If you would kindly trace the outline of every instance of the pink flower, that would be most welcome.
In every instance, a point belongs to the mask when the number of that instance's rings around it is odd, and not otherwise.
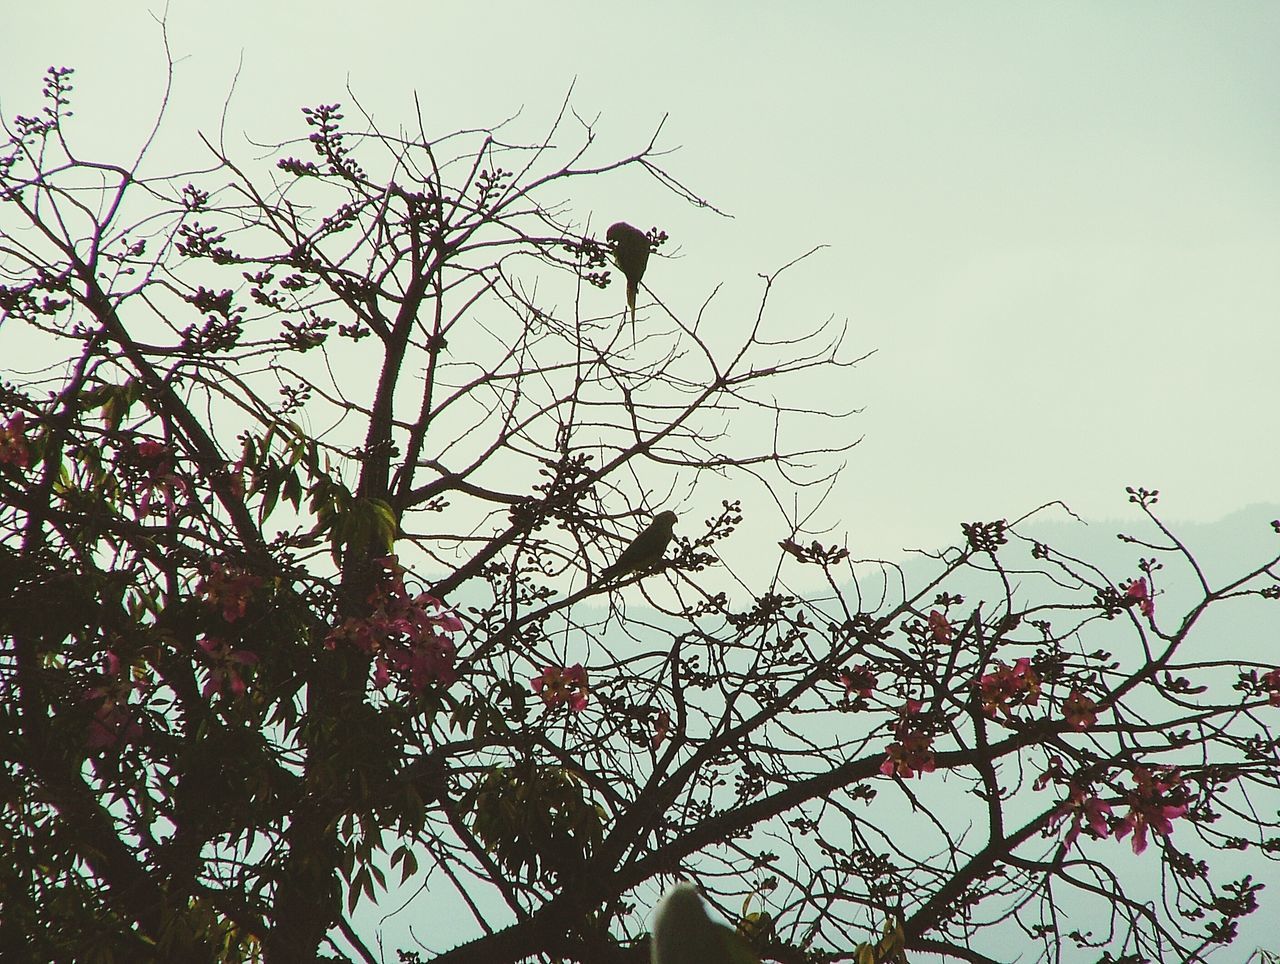
[[[920,714],[923,704],[917,700],[908,700],[900,712],[899,720],[895,727],[896,740],[888,746],[886,758],[879,770],[884,775],[908,778],[935,771],[936,759],[932,747],[933,735],[927,731],[925,721],[914,718]]]
[[[1058,785],[1066,784],[1068,788],[1067,798],[1061,802],[1049,818],[1049,826],[1054,829],[1069,819],[1071,823],[1064,838],[1064,846],[1071,847],[1083,830],[1096,839],[1111,836],[1112,806],[1102,801],[1093,791],[1092,784],[1077,777],[1068,775],[1059,756],[1052,755],[1048,767],[1035,781],[1032,788],[1036,791],[1042,790],[1051,782]]]
[[[30,450],[25,434],[26,426],[24,413],[20,411],[13,414],[0,428],[0,464],[12,464],[21,470],[30,466]]]
[[[416,694],[422,694],[433,682],[448,686],[458,678],[454,664],[456,649],[451,639],[442,635],[430,634],[414,641],[408,645],[393,645],[386,648],[386,657],[392,667],[407,680],[410,689]]]
[[[951,625],[943,613],[936,609],[930,612],[928,619],[928,629],[934,640],[939,645],[951,644],[953,632]]]
[[[187,488],[186,482],[175,473],[173,453],[167,446],[157,440],[145,439],[134,444],[132,451],[133,461],[143,474],[141,485],[141,497],[138,504],[137,513],[140,519],[150,513],[154,494],[160,492],[168,509],[172,511],[175,506],[174,494]]]
[[[385,655],[378,655],[374,660],[374,667],[373,680],[375,685],[380,689],[385,688],[391,681],[389,661]]]
[[[247,650],[233,650],[225,641],[212,637],[204,637],[196,643],[205,654],[209,662],[209,676],[203,688],[202,695],[207,698],[216,693],[222,693],[229,689],[234,696],[240,696],[246,691],[246,685],[241,674],[243,668],[257,664],[259,660],[257,654]]]
[[[1017,660],[1012,668],[996,663],[993,671],[981,677],[977,684],[979,701],[985,714],[993,718],[998,711],[1007,718],[1011,717],[1011,707],[1015,705],[1035,705],[1038,701],[1040,693],[1039,677],[1031,667],[1029,658],[1024,657]]]
[[[1121,820],[1116,830],[1116,836],[1120,839],[1133,832],[1132,850],[1136,854],[1141,854],[1147,847],[1148,827],[1165,836],[1172,834],[1172,820],[1185,815],[1189,811],[1190,794],[1176,768],[1158,767],[1154,772],[1142,765],[1134,768],[1135,788],[1126,796],[1130,806],[1129,813]]]
[[[240,459],[227,466],[227,481],[230,492],[238,499],[243,499],[246,489],[245,475],[246,461],[246,456],[242,455]]]
[[[1091,699],[1083,694],[1077,689],[1073,689],[1063,704],[1063,714],[1070,726],[1077,731],[1083,731],[1097,723],[1097,704]]]
[[[881,764],[880,771],[883,775],[890,776],[896,775],[903,778],[918,777],[925,773],[933,772],[936,767],[936,758],[931,748],[932,737],[922,733],[913,732],[903,735],[901,739],[890,744],[887,750],[886,760]]]
[[[658,712],[653,729],[653,733],[650,739],[650,745],[651,749],[656,750],[665,741],[670,729],[671,720],[669,712],[664,709]]]
[[[565,704],[575,713],[583,711],[587,704],[589,691],[587,673],[580,663],[572,666],[548,666],[543,669],[540,675],[531,679],[531,686],[534,692],[540,695],[545,705],[549,707]]]
[[[228,623],[233,623],[246,614],[248,604],[255,590],[264,584],[262,577],[230,567],[225,568],[215,561],[211,566],[209,575],[201,579],[196,590],[210,605],[221,608],[222,617]]]
[[[1078,785],[1072,782],[1068,797],[1058,808],[1050,819],[1050,827],[1056,827],[1069,818],[1072,822],[1063,840],[1064,846],[1069,847],[1074,843],[1082,831],[1087,831],[1090,836],[1096,839],[1107,838],[1111,833],[1111,821],[1112,809],[1110,805],[1104,802],[1088,788]]]
[[[90,723],[85,742],[86,748],[90,750],[111,749],[136,740],[145,732],[142,727],[122,705],[110,700],[104,700],[98,706]]]
[[[1146,577],[1141,577],[1129,583],[1125,589],[1125,597],[1131,601],[1136,601],[1140,612],[1145,616],[1149,618],[1153,617],[1154,611],[1154,602],[1150,594]]]
[[[426,594],[420,594],[416,601],[420,606],[429,607],[437,611],[428,617],[428,620],[436,626],[441,632],[450,633],[463,631],[464,625],[459,617],[453,612],[447,609],[441,601]]]
[[[875,688],[878,681],[877,675],[866,663],[847,668],[839,673],[838,679],[844,686],[846,694],[850,694],[856,691],[862,697],[870,697]]]
[[[1047,769],[1034,781],[1033,791],[1042,791],[1050,782],[1057,783],[1063,783],[1068,781],[1061,757],[1055,754],[1050,756]]]
[[[91,751],[113,749],[137,739],[146,732],[138,722],[128,702],[130,694],[140,688],[129,679],[119,658],[113,651],[105,653],[102,685],[86,689],[84,699],[94,704],[94,711],[85,736],[85,747]]]
[[[1264,690],[1269,693],[1268,701],[1271,706],[1280,706],[1280,668],[1269,671],[1261,677],[1260,682]]]
[[[365,654],[373,657],[373,683],[383,689],[397,676],[417,695],[436,682],[447,687],[459,678],[455,668],[456,646],[447,634],[463,630],[463,623],[438,600],[426,594],[410,597],[403,580],[405,571],[392,554],[374,561],[381,570],[368,596],[369,614],[362,617],[348,617],[326,637],[324,646],[332,651],[340,642],[352,645]]]

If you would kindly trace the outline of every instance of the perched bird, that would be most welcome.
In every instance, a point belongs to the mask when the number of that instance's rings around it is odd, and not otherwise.
[[[658,906],[653,924],[650,956],[651,964],[759,964],[759,959],[746,941],[733,928],[711,921],[695,889],[687,883],[677,883],[666,894]]]
[[[673,526],[678,516],[670,510],[658,513],[653,520],[623,551],[615,562],[603,570],[600,579],[603,581],[651,568],[661,560],[673,536]]]
[[[645,271],[650,253],[650,244],[648,235],[626,222],[617,222],[610,226],[605,235],[611,246],[615,263],[627,280],[627,303],[630,310],[634,336],[636,301],[639,285]]]

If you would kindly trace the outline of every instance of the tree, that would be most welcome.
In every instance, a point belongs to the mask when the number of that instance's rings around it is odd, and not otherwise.
[[[4,384],[0,412],[0,562],[10,597],[0,616],[3,772],[0,945],[52,960],[377,960],[354,914],[396,879],[430,884],[419,900],[428,953],[441,962],[644,961],[646,910],[674,876],[690,878],[766,960],[891,960],[925,951],[978,962],[1080,946],[1127,959],[1192,959],[1230,941],[1261,886],[1223,862],[1223,853],[1274,854],[1280,670],[1205,647],[1197,628],[1211,610],[1280,598],[1275,557],[1214,580],[1156,513],[1156,493],[1134,488],[1131,500],[1150,530],[1130,571],[1111,574],[1025,535],[1029,520],[966,523],[958,546],[925,558],[923,576],[811,540],[800,519],[749,521],[779,528],[778,570],[765,585],[715,589],[746,516],[739,500],[708,505],[724,477],[788,506],[796,491],[824,492],[848,444],[787,446],[798,421],[841,422],[803,404],[805,380],[852,364],[837,328],[771,333],[766,278],[759,313],[726,349],[678,311],[641,318],[634,348],[615,300],[592,297],[609,279],[607,244],[576,223],[556,195],[583,180],[647,171],[684,203],[707,204],[660,166],[656,140],[617,162],[597,163],[590,125],[567,154],[553,146],[575,123],[566,107],[537,144],[509,144],[498,131],[396,134],[348,127],[337,104],[305,109],[306,148],[282,145],[270,175],[246,167],[219,140],[207,168],[175,176],[81,158],[73,144],[70,70],[52,69],[41,114],[11,117],[0,167],[0,311],[44,373]],[[656,513],[677,508],[681,519],[664,560],[619,581],[598,578]],[[470,932],[430,911],[447,899],[470,908]],[[1196,591],[1174,610],[1175,569]],[[757,416],[775,432],[729,431]],[[807,573],[820,593],[788,588]]]

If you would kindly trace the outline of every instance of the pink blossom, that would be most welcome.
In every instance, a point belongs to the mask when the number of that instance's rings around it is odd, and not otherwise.
[[[1096,839],[1111,836],[1112,806],[1103,801],[1094,793],[1090,782],[1067,774],[1061,757],[1052,755],[1047,768],[1035,781],[1032,788],[1036,791],[1041,791],[1050,783],[1068,785],[1068,794],[1049,817],[1049,826],[1054,829],[1069,819],[1071,823],[1064,838],[1064,846],[1071,847],[1083,830]]]
[[[1073,689],[1068,697],[1064,702],[1062,707],[1064,716],[1070,726],[1077,731],[1083,731],[1097,723],[1097,703],[1083,694],[1077,689]]]
[[[216,693],[222,693],[229,689],[234,696],[242,696],[246,689],[246,684],[241,674],[244,668],[257,664],[260,658],[253,651],[232,649],[229,644],[222,640],[206,636],[198,641],[197,645],[205,654],[209,663],[209,675],[203,688],[202,695],[207,698]]]
[[[140,737],[145,731],[126,709],[127,704],[120,704],[110,700],[103,700],[98,706],[90,723],[85,741],[86,748],[90,750],[110,749],[132,742]]]
[[[931,748],[932,737],[924,733],[910,732],[888,746],[886,758],[879,769],[882,774],[888,776],[896,775],[903,778],[918,777],[925,773],[933,772],[936,767],[936,757]]]
[[[671,720],[669,712],[664,709],[659,711],[654,723],[652,735],[650,739],[650,745],[651,749],[656,750],[665,740],[670,730]]]
[[[238,499],[243,499],[246,489],[245,476],[246,456],[242,455],[240,459],[227,466],[227,482],[230,492]]]
[[[1147,847],[1148,827],[1165,836],[1172,834],[1172,820],[1185,815],[1189,811],[1190,794],[1177,769],[1164,767],[1152,771],[1143,765],[1134,768],[1135,788],[1126,796],[1131,810],[1117,825],[1116,836],[1120,839],[1133,832],[1132,850],[1136,854],[1141,854]]]
[[[210,574],[200,580],[196,590],[211,606],[220,607],[223,619],[228,623],[234,623],[246,614],[248,604],[255,590],[264,584],[262,577],[214,562],[210,567]]]
[[[935,609],[929,615],[927,624],[930,633],[937,645],[946,645],[951,643],[953,634],[952,626],[943,613]]]
[[[936,758],[932,749],[933,735],[926,729],[926,721],[915,718],[921,713],[923,705],[920,700],[908,700],[900,711],[899,719],[895,727],[896,740],[888,746],[886,758],[879,770],[885,776],[897,776],[903,778],[918,777],[924,773],[933,772],[936,766]]]
[[[1145,577],[1141,577],[1129,583],[1125,589],[1125,597],[1132,601],[1136,601],[1140,612],[1150,619],[1154,614],[1154,602],[1149,590],[1147,581]]]
[[[875,688],[878,681],[877,674],[873,672],[870,666],[864,663],[847,668],[839,673],[838,679],[844,686],[846,694],[850,694],[856,691],[862,697],[870,697]]]
[[[130,679],[120,659],[114,652],[108,651],[104,657],[104,670],[101,684],[86,690],[84,699],[95,706],[85,737],[85,747],[91,751],[116,748],[137,739],[145,733],[128,702],[130,694],[141,687]]]
[[[1081,832],[1086,830],[1090,836],[1096,839],[1106,838],[1111,835],[1111,825],[1112,807],[1087,788],[1073,782],[1067,798],[1058,808],[1050,819],[1050,827],[1056,827],[1069,818],[1072,822],[1063,840],[1064,846],[1070,847],[1076,840]]]
[[[587,706],[589,689],[586,669],[580,663],[570,666],[545,666],[540,675],[532,678],[530,682],[534,692],[540,695],[545,705],[549,707],[565,704],[575,713],[581,712]]]
[[[407,678],[410,689],[415,693],[422,694],[433,682],[448,686],[458,679],[454,664],[456,649],[452,641],[446,636],[431,634],[414,641],[411,645],[391,645],[385,648],[386,657],[392,668]]]
[[[1268,701],[1271,706],[1280,706],[1280,668],[1269,671],[1261,677],[1260,682],[1264,690],[1269,694]]]
[[[994,717],[998,711],[1007,718],[1011,717],[1011,707],[1015,705],[1036,705],[1040,694],[1040,679],[1031,666],[1029,658],[1019,658],[1011,668],[997,663],[993,671],[982,676],[977,683],[979,701],[985,714]]]
[[[0,428],[0,464],[12,464],[21,470],[30,466],[30,449],[25,434],[26,426],[24,413],[18,410]]]
[[[175,473],[173,453],[167,446],[157,440],[145,439],[134,444],[132,451],[133,460],[142,471],[141,494],[137,510],[139,518],[144,517],[150,513],[154,494],[160,492],[168,509],[172,511],[175,506],[174,493],[187,490],[186,482]]]
[[[1033,791],[1042,791],[1050,782],[1057,783],[1063,783],[1069,781],[1064,768],[1062,758],[1055,754],[1050,756],[1047,767],[1034,782]]]
[[[433,684],[450,685],[459,678],[455,667],[456,645],[448,635],[463,630],[463,622],[437,599],[424,593],[411,597],[404,584],[405,571],[394,554],[374,560],[379,570],[367,599],[369,611],[365,616],[347,618],[330,632],[323,643],[331,651],[341,642],[373,658],[373,682],[379,688],[384,688],[397,677],[417,695]]]

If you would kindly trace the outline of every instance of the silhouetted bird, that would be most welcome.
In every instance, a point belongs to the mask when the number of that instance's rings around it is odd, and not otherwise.
[[[657,909],[652,929],[650,964],[759,964],[759,959],[741,935],[733,929],[710,919],[696,890],[687,883],[677,883],[664,896]]]
[[[603,570],[600,579],[604,581],[654,567],[661,560],[673,536],[673,526],[677,520],[677,515],[669,510],[658,513],[650,524],[631,542],[614,563]]]
[[[615,263],[627,280],[626,294],[628,307],[630,308],[634,339],[636,301],[639,285],[644,275],[650,253],[650,243],[647,235],[627,222],[617,222],[608,228],[606,236],[611,246]]]

